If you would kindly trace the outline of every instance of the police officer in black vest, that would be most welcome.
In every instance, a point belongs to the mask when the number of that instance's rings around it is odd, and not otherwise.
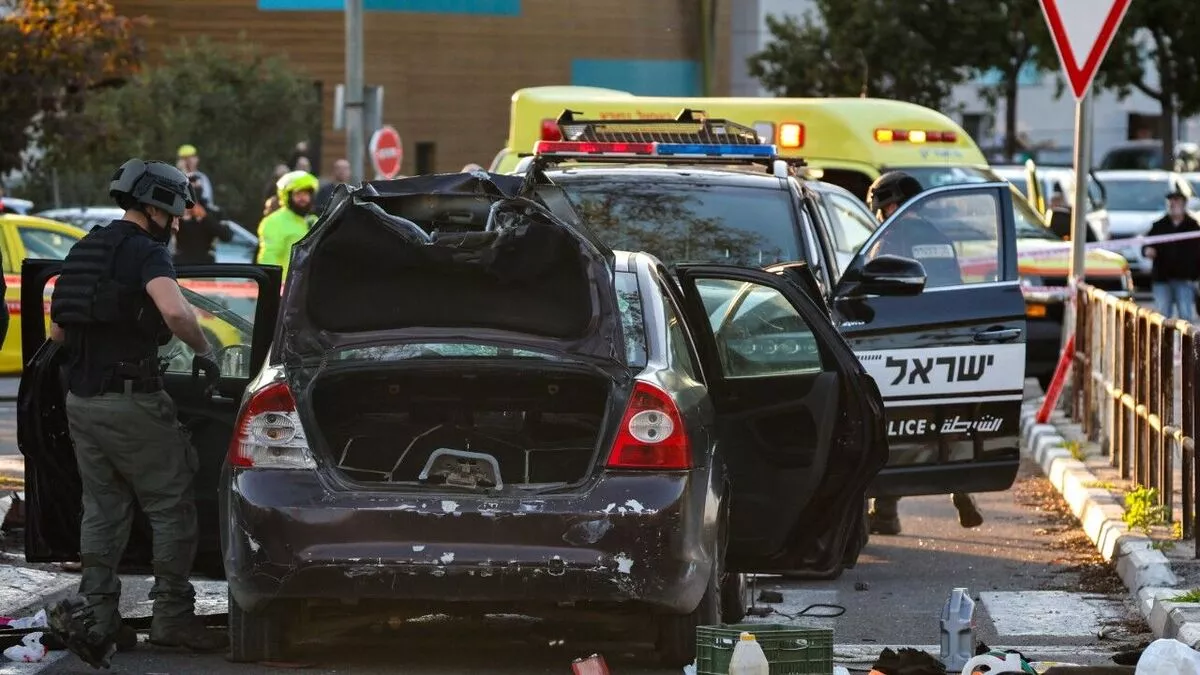
[[[152,643],[207,651],[223,649],[227,643],[225,633],[208,631],[194,615],[194,589],[189,580],[196,549],[197,523],[192,490],[198,459],[177,419],[174,402],[163,389],[157,349],[174,335],[193,349],[193,375],[203,371],[211,384],[220,373],[193,311],[181,292],[166,244],[194,199],[184,174],[167,163],[130,159],[115,172],[109,193],[125,212],[121,219],[90,231],[68,254],[51,300],[51,339],[64,344],[68,356],[66,410],[82,485],[81,568],[80,598],[63,601],[50,610],[50,625],[74,653],[94,667],[105,666],[117,647],[132,648],[137,639],[123,624],[117,609],[121,587],[117,572],[131,530],[135,499],[152,525],[154,569]]]

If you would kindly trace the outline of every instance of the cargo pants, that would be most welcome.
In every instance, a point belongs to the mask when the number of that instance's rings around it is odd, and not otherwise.
[[[121,625],[118,610],[121,586],[117,571],[132,529],[135,499],[152,524],[154,584],[150,592],[155,630],[171,629],[192,619],[195,593],[189,578],[196,551],[197,526],[192,483],[197,469],[197,455],[178,419],[175,404],[166,392],[153,393],[108,393],[93,397],[67,396],[66,410],[82,485],[81,559],[82,577],[79,590],[96,619],[95,629],[110,635]]]

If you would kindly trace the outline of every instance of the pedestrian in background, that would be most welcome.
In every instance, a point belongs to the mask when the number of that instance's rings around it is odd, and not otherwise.
[[[304,171],[292,171],[278,181],[278,209],[264,217],[258,226],[259,248],[255,263],[281,266],[286,279],[292,246],[306,235],[316,218],[312,215],[315,193],[319,186],[319,180],[314,176]]]
[[[188,209],[181,219],[178,231],[175,235],[175,243],[173,258],[175,265],[193,265],[212,264],[216,262],[213,246],[217,240],[228,242],[232,240],[233,233],[230,227],[221,220],[220,212],[209,204],[201,194],[200,178],[194,174],[189,177],[190,186],[196,196],[193,207]]]
[[[1143,255],[1153,261],[1152,290],[1157,311],[1169,318],[1177,318],[1190,322],[1195,321],[1196,282],[1200,275],[1200,238],[1191,238],[1151,245],[1143,247]],[[1167,214],[1153,224],[1147,236],[1151,237],[1167,235],[1200,233],[1200,224],[1186,211],[1187,197],[1176,188],[1166,196],[1168,204]]]
[[[335,161],[333,167],[333,175],[332,180],[325,181],[317,192],[315,202],[315,213],[319,213],[323,212],[329,201],[334,190],[338,185],[348,183],[351,179],[351,169],[349,161],[343,158]]]
[[[189,143],[179,147],[177,154],[179,162],[182,164],[181,169],[185,175],[198,175],[203,191],[201,195],[207,203],[215,207],[216,203],[212,184],[208,176],[198,169],[200,160],[197,148]]]

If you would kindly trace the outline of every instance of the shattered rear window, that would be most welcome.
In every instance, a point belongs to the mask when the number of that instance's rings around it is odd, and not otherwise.
[[[399,360],[429,358],[533,358],[557,361],[561,359],[551,355],[532,351],[487,345],[464,343],[414,343],[412,344],[377,346],[345,349],[338,352],[336,358],[343,360]]]
[[[560,357],[536,351],[469,343],[412,343],[401,345],[391,345],[351,348],[338,351],[333,357],[338,360],[367,361],[385,361],[430,358],[524,358],[563,361]],[[641,297],[636,274],[631,272],[618,272],[614,275],[628,365],[635,368],[644,367],[647,362],[646,341]]]

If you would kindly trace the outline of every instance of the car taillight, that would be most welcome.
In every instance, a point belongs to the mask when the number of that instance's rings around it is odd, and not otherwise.
[[[652,385],[639,381],[635,385],[607,462],[607,468],[622,469],[680,470],[691,467],[691,449],[678,409],[668,393]]]
[[[286,383],[278,382],[269,385],[253,393],[240,412],[229,451],[229,461],[232,466],[247,468],[289,469],[313,469],[315,465],[304,431],[297,414],[294,400]]]
[[[556,119],[543,119],[541,123],[541,131],[540,140],[551,141],[557,141],[562,140],[562,136],[560,128]]]

